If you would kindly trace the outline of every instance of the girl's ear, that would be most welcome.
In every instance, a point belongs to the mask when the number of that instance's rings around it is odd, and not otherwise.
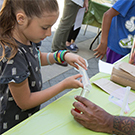
[[[26,19],[26,15],[24,13],[20,12],[16,14],[16,17],[17,23],[21,25],[25,23]]]

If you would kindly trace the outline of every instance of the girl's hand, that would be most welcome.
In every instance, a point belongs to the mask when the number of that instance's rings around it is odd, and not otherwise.
[[[85,60],[80,56],[76,54],[73,54],[73,53],[67,53],[65,54],[64,58],[68,64],[69,63],[72,66],[76,68],[79,69],[78,65],[79,65],[84,68],[85,70],[87,70],[86,63]],[[76,64],[76,63],[78,63]],[[79,64],[77,65],[77,64]]]
[[[78,88],[81,87],[83,88],[83,85],[80,80],[77,80],[77,79],[82,77],[82,75],[80,74],[76,74],[78,75],[71,76],[67,78],[62,81],[63,83],[64,89]]]

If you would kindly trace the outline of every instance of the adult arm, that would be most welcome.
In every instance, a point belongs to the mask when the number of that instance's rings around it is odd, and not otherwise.
[[[74,102],[73,105],[76,108],[82,112],[83,113],[80,113],[76,112],[73,108],[71,111],[72,115],[73,115],[75,120],[85,127],[91,130],[98,132],[108,133],[113,134],[122,135],[120,134],[127,135],[133,135],[131,134],[135,133],[135,118],[133,117],[115,116],[112,115],[108,113],[104,110],[98,106],[87,99],[79,96],[77,96],[76,99],[79,102]]]
[[[108,36],[112,20],[113,17],[118,15],[120,13],[113,8],[110,8],[109,10],[104,13],[103,17],[102,28],[101,39],[100,43],[96,49],[94,49],[95,53],[94,54],[97,58],[100,57],[102,57],[99,59],[101,59],[105,56],[107,48],[108,38]]]

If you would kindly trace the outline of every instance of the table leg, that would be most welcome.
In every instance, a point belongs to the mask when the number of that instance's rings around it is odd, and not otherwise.
[[[86,25],[84,32],[83,36],[84,35],[85,35],[88,25]]]

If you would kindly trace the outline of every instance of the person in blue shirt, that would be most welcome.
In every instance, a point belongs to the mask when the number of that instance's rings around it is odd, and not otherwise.
[[[113,63],[127,54],[130,53],[133,42],[133,40],[135,32],[135,10],[135,0],[118,0],[109,10],[105,12],[103,16],[102,29],[101,39],[100,43],[96,49],[94,49],[95,53],[93,54],[98,58],[99,56],[101,60],[105,55],[105,53],[107,58],[106,62],[111,63]]]

